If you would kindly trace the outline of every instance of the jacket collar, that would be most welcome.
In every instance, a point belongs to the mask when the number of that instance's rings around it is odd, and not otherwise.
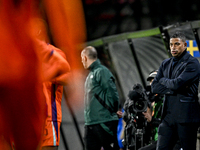
[[[92,63],[89,67],[88,69],[91,71],[95,69],[96,68],[101,65],[100,60],[98,59]]]
[[[174,61],[178,61],[182,59],[183,57],[187,57],[187,56],[186,52],[187,54],[187,49],[184,50],[184,51],[178,58],[172,57]]]
[[[187,48],[183,53],[184,54],[180,56],[178,60],[178,63],[173,70],[171,77],[172,79],[174,77],[179,69],[184,63],[183,62],[188,59],[191,55],[187,52]],[[170,65],[171,67],[173,60],[172,58]],[[170,72],[169,73],[170,75]]]

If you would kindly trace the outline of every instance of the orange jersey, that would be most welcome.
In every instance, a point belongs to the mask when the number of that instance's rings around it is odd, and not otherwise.
[[[62,81],[63,84],[65,84],[66,77],[61,79],[58,78],[61,76],[66,75],[70,68],[66,69],[65,69],[58,73],[58,75],[53,78],[51,78],[51,81],[47,81],[43,83],[43,91],[46,99],[47,115],[43,137],[42,146],[57,146],[59,145],[60,137],[60,126],[62,119],[62,114],[61,105],[63,90],[63,86],[61,83],[57,82],[57,80]],[[53,60],[53,65],[58,64],[62,68],[66,67],[66,63],[62,63],[62,61],[67,62],[65,56],[65,55],[60,49],[56,48],[51,45],[48,45],[47,47],[50,51],[49,50],[51,56],[49,57],[56,57],[55,59],[50,60],[51,64],[50,65],[51,67],[52,61]],[[58,57],[54,56],[57,55]]]
[[[54,84],[51,82],[46,82],[43,84],[43,88],[46,99],[47,113],[47,120],[50,121],[57,121],[61,122],[62,118],[61,103],[63,90],[63,86],[62,85],[58,85]]]
[[[46,121],[44,130],[42,143],[42,147],[45,146],[59,146],[60,138],[60,128],[61,122],[57,122],[56,120],[56,122],[52,121]]]
[[[61,100],[62,100],[63,86],[54,84],[51,82],[46,82],[43,84],[43,88],[46,99],[47,112],[47,116],[44,130],[42,142],[42,146],[57,146],[59,145],[60,137],[60,124],[62,119]]]
[[[61,85],[56,83],[50,82],[52,81],[48,81],[43,83],[43,90],[45,95],[47,108],[47,120],[50,121],[57,121],[61,122],[62,118],[62,114],[61,105],[63,90],[63,85]],[[58,52],[62,57],[66,59],[65,56],[64,52],[63,52],[57,48],[56,48],[51,45],[47,46],[53,49],[51,50]]]

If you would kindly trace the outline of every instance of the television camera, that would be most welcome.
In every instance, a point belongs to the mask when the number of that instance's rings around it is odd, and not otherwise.
[[[125,135],[124,144],[128,149],[135,150],[148,144],[150,144],[151,140],[151,130],[149,126],[148,127],[147,122],[142,113],[147,111],[147,107],[151,108],[151,103],[154,101],[158,102],[157,101],[161,99],[159,95],[152,94],[150,86],[147,86],[145,90],[140,84],[134,84],[133,89],[129,91],[128,96],[124,104],[124,109],[123,118],[126,123],[125,129],[124,131]]]

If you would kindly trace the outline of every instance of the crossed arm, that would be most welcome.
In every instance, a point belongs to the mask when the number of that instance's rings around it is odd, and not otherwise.
[[[186,86],[185,87],[199,78],[199,63],[194,61],[191,61],[185,65],[183,70],[176,78],[172,79],[171,79],[164,77],[163,72],[163,68],[164,68],[161,64],[161,68],[160,66],[158,73],[153,82],[151,86],[152,86],[152,91],[153,93],[164,94],[172,94],[180,88],[184,86]]]

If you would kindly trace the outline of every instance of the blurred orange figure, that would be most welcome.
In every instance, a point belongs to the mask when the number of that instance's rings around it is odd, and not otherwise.
[[[36,150],[40,145],[45,118],[45,102],[43,99],[42,86],[41,65],[36,52],[34,43],[33,38],[30,34],[28,25],[30,20],[31,12],[32,0],[12,1],[14,0],[1,0],[0,10],[0,43],[1,47],[0,52],[0,93],[1,97],[0,104],[0,121],[1,119],[0,128],[0,149],[12,149],[9,145],[13,146],[17,150],[27,149],[30,150]]]
[[[82,107],[83,107],[84,87],[85,78],[84,73],[86,72],[83,68],[81,62],[80,54],[82,50],[85,46],[86,38],[86,29],[85,18],[83,9],[82,2],[81,0],[43,0],[43,3],[45,10],[53,41],[54,41],[55,46],[58,47],[64,51],[71,68],[71,72],[72,76],[71,77],[70,82],[65,88],[65,92],[67,96],[67,101],[73,105],[75,105],[77,110]]]
[[[49,41],[47,33],[47,27],[44,20],[39,18],[33,18],[31,22],[31,30],[34,37],[35,35],[35,43],[37,51],[37,53],[40,59],[42,65],[43,83],[43,92],[44,92],[47,109],[47,117],[45,123],[45,127],[43,132],[42,141],[41,145],[43,150],[54,150],[58,149],[59,144],[60,140],[60,128],[62,117],[61,103],[63,91],[63,85],[67,84],[70,68],[70,67],[66,59],[65,53],[61,50],[48,43]]]
[[[52,52],[52,48],[45,48],[41,51],[40,46],[44,46],[51,47],[51,45],[47,45],[37,40],[30,29],[30,26],[32,19],[38,8],[39,0],[0,0],[0,42],[1,46],[0,53],[0,93],[1,97],[0,102],[0,149],[10,150],[12,148],[18,150],[35,150],[40,148],[43,134],[44,124],[46,117],[46,104],[44,94],[42,85],[44,81],[59,82],[59,78],[54,78],[63,74],[65,69],[69,69],[69,64],[64,67],[56,67],[55,59],[60,60],[65,59],[57,53],[56,50]],[[84,19],[82,7],[80,0],[71,1],[67,0],[66,3],[62,0],[55,0],[47,1],[43,0],[48,18],[52,32],[54,43],[63,50],[69,60],[72,70],[81,68],[81,65],[77,59],[79,56],[80,45],[86,41]],[[55,16],[60,12],[61,16]],[[55,57],[51,57],[53,52]],[[55,25],[54,21],[58,21]],[[54,9],[53,12],[49,9]],[[55,9],[61,7],[61,9]]]

